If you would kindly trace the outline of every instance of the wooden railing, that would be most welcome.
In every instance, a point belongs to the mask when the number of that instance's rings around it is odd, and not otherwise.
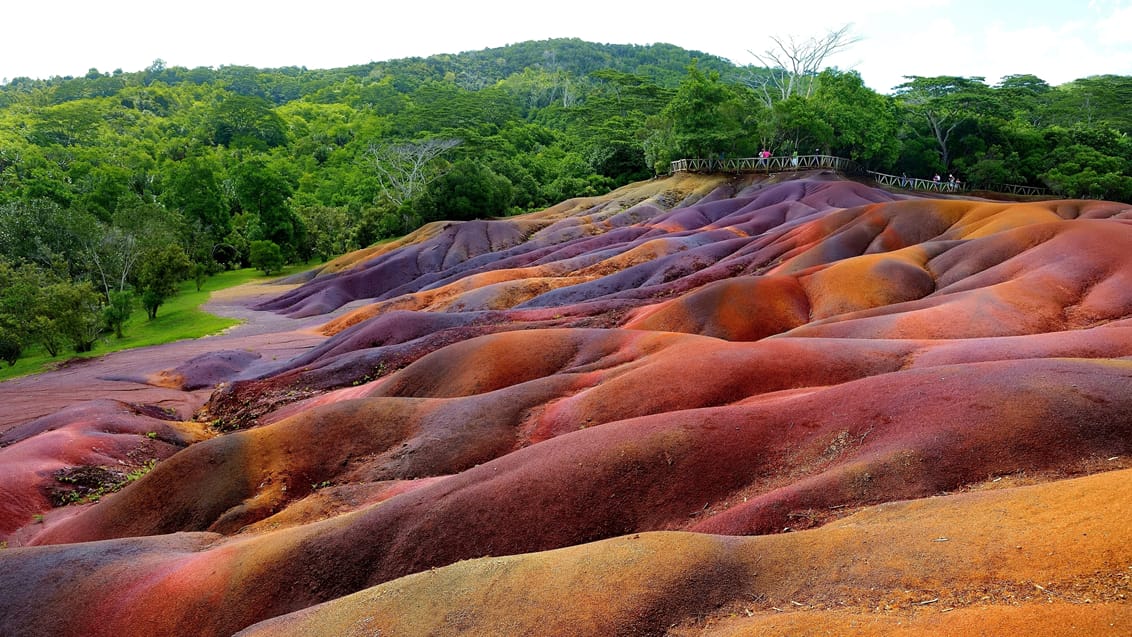
[[[1034,187],[1030,186],[1006,184],[992,184],[986,188],[993,191],[1022,195],[1043,196],[1050,194],[1049,190],[1045,188]]]
[[[939,181],[886,174],[868,170],[868,175],[881,185],[913,190],[921,190],[939,192],[963,192],[969,190],[967,184],[955,181]]]
[[[781,172],[795,170],[829,169],[853,173],[863,172],[857,164],[851,160],[841,157],[825,155],[800,155],[796,157],[779,156],[746,158],[696,159],[682,159],[671,162],[669,172]]]
[[[826,155],[799,155],[744,158],[694,159],[682,159],[671,162],[670,173],[687,172],[770,173],[802,170],[829,169],[852,174],[868,175],[880,185],[912,190],[919,190],[935,192],[965,192],[970,190],[968,184],[956,181],[940,181],[887,174],[865,170],[852,160],[842,157]],[[1041,196],[1051,194],[1048,189],[1029,186],[1006,184],[994,184],[980,189],[1020,195]]]

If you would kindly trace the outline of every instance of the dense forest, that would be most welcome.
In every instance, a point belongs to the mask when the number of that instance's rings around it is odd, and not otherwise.
[[[669,162],[680,157],[752,156],[762,147],[781,154],[818,152],[848,157],[873,170],[912,176],[953,173],[973,186],[1001,183],[1043,186],[1063,196],[1132,200],[1131,77],[1097,75],[1054,87],[1034,75],[1013,75],[992,86],[979,77],[913,77],[887,95],[866,87],[858,74],[831,69],[790,75],[781,69],[735,65],[721,58],[668,45],[609,45],[562,38],[458,54],[384,61],[333,70],[179,67],[158,60],[140,73],[91,69],[84,77],[14,78],[0,87],[0,359],[14,360],[28,343],[85,351],[139,300],[152,318],[179,281],[241,264],[272,272],[283,263],[327,258],[411,230],[429,221],[515,214],[666,173]]]

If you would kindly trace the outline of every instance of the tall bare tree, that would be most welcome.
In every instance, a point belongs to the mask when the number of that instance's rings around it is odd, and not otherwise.
[[[810,96],[814,90],[815,78],[822,71],[825,61],[829,56],[846,49],[862,39],[858,36],[851,35],[851,24],[846,24],[839,29],[829,32],[822,37],[811,37],[802,41],[794,36],[780,37],[770,37],[775,46],[761,53],[747,50],[768,71],[753,71],[748,83],[757,90],[768,107],[777,101],[787,99],[793,95]]]
[[[412,200],[425,187],[443,173],[429,165],[433,160],[461,143],[461,139],[432,139],[417,142],[395,143],[372,143],[366,152],[372,161],[383,195],[396,206],[400,206]]]

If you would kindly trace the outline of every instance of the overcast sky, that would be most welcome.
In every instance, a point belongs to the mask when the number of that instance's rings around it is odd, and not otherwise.
[[[1002,75],[1032,73],[1054,85],[1096,74],[1132,75],[1132,0],[809,0],[774,2],[757,0],[669,1],[575,0],[551,3],[486,0],[305,0],[205,0],[156,2],[152,0],[16,0],[0,8],[0,78],[82,75],[89,69],[139,71],[160,57],[169,65],[190,67],[223,65],[337,67],[403,57],[476,50],[529,40],[569,37],[604,43],[645,44],[664,42],[724,57],[739,65],[758,63],[750,52],[765,52],[772,36],[806,39],[849,24],[861,41],[829,60],[830,65],[859,71],[868,86],[886,93],[906,75],[949,75],[984,76],[993,85]]]

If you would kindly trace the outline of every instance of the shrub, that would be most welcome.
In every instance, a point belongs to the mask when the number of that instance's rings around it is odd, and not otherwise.
[[[22,343],[15,335],[6,329],[0,328],[0,360],[6,361],[9,366],[13,366],[22,353]]]
[[[250,258],[252,266],[263,271],[265,275],[269,276],[274,272],[280,271],[284,263],[283,255],[280,246],[273,242],[268,240],[260,240],[258,241],[252,241],[250,247]]]

